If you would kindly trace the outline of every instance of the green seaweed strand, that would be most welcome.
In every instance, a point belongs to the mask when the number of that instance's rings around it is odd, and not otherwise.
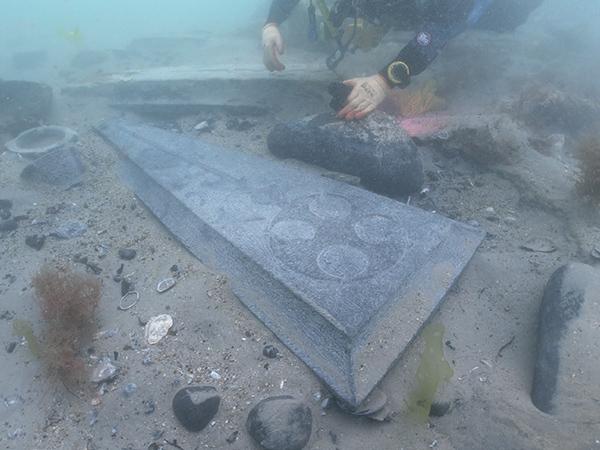
[[[13,334],[16,336],[22,336],[26,339],[28,347],[32,354],[37,358],[41,357],[41,352],[39,344],[37,339],[34,334],[32,326],[29,322],[22,320],[13,320]]]
[[[422,334],[425,342],[425,346],[417,372],[416,377],[416,386],[409,396],[408,407],[409,416],[419,423],[426,423],[428,419],[432,403],[439,386],[443,382],[447,382],[453,375],[453,370],[445,359],[443,349],[443,338],[445,329],[442,324],[431,324],[424,329]]]

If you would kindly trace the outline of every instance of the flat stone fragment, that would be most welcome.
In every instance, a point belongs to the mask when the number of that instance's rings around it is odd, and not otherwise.
[[[537,354],[531,398],[535,406],[544,412],[555,415],[573,422],[583,423],[587,425],[600,423],[599,407],[600,391],[600,330],[598,326],[600,322],[600,272],[594,267],[579,263],[570,263],[558,269],[551,277],[545,289],[540,311]]]
[[[153,345],[158,343],[166,336],[173,325],[173,320],[171,316],[167,314],[162,314],[157,316],[156,316],[149,319],[145,326],[145,338],[148,344]]]
[[[483,233],[476,229],[346,184],[322,177],[310,170],[297,168],[250,154],[223,149],[198,139],[148,126],[115,120],[101,126],[98,131],[121,152],[123,159],[123,175],[138,196],[170,231],[203,262],[227,273],[234,293],[263,322],[341,398],[350,405],[359,406],[438,306],[483,239]]]
[[[403,194],[418,191],[422,186],[424,179],[422,163],[418,150],[412,140],[391,116],[378,112],[360,122],[348,122],[337,119],[334,113],[327,113],[309,117],[299,121],[277,125],[268,136],[268,145],[271,152],[279,157],[296,159],[332,170],[358,176],[364,184],[377,192],[393,194]]]

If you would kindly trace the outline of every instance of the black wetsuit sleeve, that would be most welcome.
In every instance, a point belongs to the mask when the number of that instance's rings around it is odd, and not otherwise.
[[[403,87],[408,84],[410,78],[423,72],[433,61],[451,39],[464,31],[467,27],[467,22],[462,20],[458,21],[424,23],[420,28],[412,39],[400,52],[397,57],[380,71],[390,85]],[[397,76],[390,79],[389,67],[398,62],[403,63],[402,67],[407,67],[407,72],[401,84],[397,82]]]
[[[299,2],[299,0],[273,0],[270,8],[268,17],[266,23],[271,23],[280,24],[286,20],[290,15],[293,10]]]

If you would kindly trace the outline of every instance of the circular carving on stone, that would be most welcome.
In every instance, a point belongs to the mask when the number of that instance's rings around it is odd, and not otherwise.
[[[315,238],[316,232],[314,226],[307,222],[299,220],[285,220],[275,224],[271,230],[274,236],[283,241],[302,240],[311,240]]]
[[[397,232],[399,227],[397,223],[390,218],[379,215],[374,215],[360,218],[354,225],[354,229],[358,237],[363,241],[370,244],[380,244],[393,240],[393,234]]]
[[[317,263],[320,269],[326,274],[335,278],[346,279],[354,279],[364,274],[367,270],[369,266],[369,259],[367,255],[357,248],[347,245],[330,245],[323,250],[317,257]]]
[[[341,196],[328,194],[313,196],[309,203],[309,211],[321,219],[343,219],[349,216],[352,210],[352,206],[348,200]]]
[[[368,279],[383,271],[388,270],[404,257],[411,244],[406,231],[392,218],[383,214],[357,215],[358,208],[345,198],[336,194],[315,195],[297,199],[283,208],[272,220],[267,232],[272,255],[281,265],[292,271],[314,279],[346,281]]]

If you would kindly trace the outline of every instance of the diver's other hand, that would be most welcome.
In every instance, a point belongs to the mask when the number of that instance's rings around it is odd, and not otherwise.
[[[282,71],[286,68],[281,62],[279,58],[284,52],[284,44],[282,36],[277,25],[273,23],[269,23],[263,27],[262,37],[263,49],[263,61],[266,68],[270,71]]]
[[[349,95],[344,108],[338,113],[338,117],[346,120],[361,119],[365,117],[377,108],[384,100],[390,91],[390,88],[385,80],[381,75],[377,74],[372,76],[352,79],[345,81],[343,83],[354,88]]]

